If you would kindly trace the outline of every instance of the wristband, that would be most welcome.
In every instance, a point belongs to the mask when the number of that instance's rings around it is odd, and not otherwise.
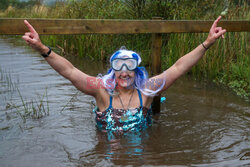
[[[46,54],[40,54],[45,58],[49,56],[51,52],[51,48],[47,46],[49,49],[48,53]]]
[[[210,47],[204,47],[206,46],[202,43],[203,48],[206,50],[210,49],[208,48]]]

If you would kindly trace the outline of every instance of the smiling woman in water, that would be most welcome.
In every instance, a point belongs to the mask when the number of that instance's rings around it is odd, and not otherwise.
[[[179,59],[176,63],[159,75],[148,78],[147,72],[145,68],[139,66],[142,61],[140,55],[133,51],[122,48],[115,52],[110,58],[110,63],[111,67],[106,74],[102,76],[94,77],[88,75],[74,67],[69,61],[53,52],[49,47],[43,45],[36,30],[29,24],[27,20],[24,21],[29,30],[22,38],[26,41],[27,44],[39,52],[51,66],[53,68],[61,75],[70,80],[75,87],[84,93],[85,93],[94,97],[98,107],[95,109],[97,126],[101,129],[106,131],[130,131],[145,128],[151,125],[151,105],[154,96],[168,89],[176,80],[190,69],[202,58],[205,53],[216,41],[220,37],[224,38],[224,33],[227,31],[221,27],[216,27],[221,18],[220,15],[214,22],[210,29],[207,39],[193,50]]]

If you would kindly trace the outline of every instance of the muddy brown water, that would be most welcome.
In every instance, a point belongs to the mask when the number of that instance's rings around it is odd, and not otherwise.
[[[37,166],[104,166],[125,165],[165,166],[169,165],[198,166],[250,166],[250,144],[249,140],[250,110],[249,102],[236,96],[232,92],[209,83],[192,80],[184,77],[179,80],[168,90],[164,94],[167,100],[162,106],[161,113],[153,117],[154,121],[152,127],[137,133],[128,133],[122,136],[113,136],[99,131],[96,127],[91,102],[93,98],[78,91],[65,79],[59,75],[46,63],[41,56],[25,45],[23,41],[10,37],[6,38],[0,37],[0,65],[1,69],[0,86],[0,166],[18,167]],[[26,102],[39,99],[46,89],[49,103],[49,115],[39,119],[27,118],[25,123],[17,113],[17,109],[10,106],[16,105],[21,110],[22,102],[17,87]],[[95,76],[99,73],[104,73],[106,69],[102,62],[94,62],[89,60],[73,58],[69,60],[78,68],[91,75]],[[11,82],[13,86],[8,86]]]

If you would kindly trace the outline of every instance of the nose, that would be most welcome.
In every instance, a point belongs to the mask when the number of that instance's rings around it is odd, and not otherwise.
[[[124,71],[128,71],[127,67],[124,65],[123,66],[121,70],[123,72]]]
[[[121,71],[120,75],[123,76],[123,77],[128,75],[128,71],[127,70],[125,71]]]
[[[123,77],[127,76],[128,74],[129,76],[128,72],[129,74],[128,68],[127,70],[126,66],[123,66],[122,70],[120,71],[120,75]]]

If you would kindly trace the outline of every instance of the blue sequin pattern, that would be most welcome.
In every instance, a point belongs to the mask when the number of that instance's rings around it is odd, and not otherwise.
[[[96,119],[97,127],[101,129],[101,130],[110,131],[122,131],[122,132],[138,130],[146,128],[152,124],[152,120],[151,118],[152,114],[152,110],[145,107],[140,107],[133,109],[123,110],[125,109],[116,109],[112,108],[108,109],[101,113],[97,107],[92,111],[96,113]]]

